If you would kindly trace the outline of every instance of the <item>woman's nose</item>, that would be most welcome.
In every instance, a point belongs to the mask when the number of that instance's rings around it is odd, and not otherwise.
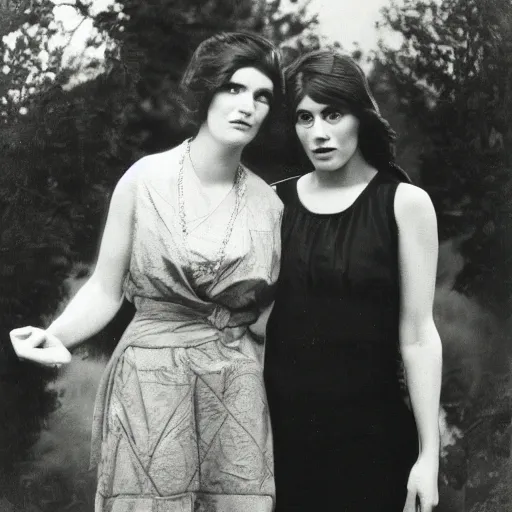
[[[240,102],[239,109],[243,114],[247,115],[251,115],[253,114],[255,110],[254,100],[251,94],[243,94],[241,95],[240,96]]]
[[[311,133],[314,138],[316,139],[325,140],[329,138],[328,131],[327,133],[325,122],[321,119],[316,119],[311,129]]]

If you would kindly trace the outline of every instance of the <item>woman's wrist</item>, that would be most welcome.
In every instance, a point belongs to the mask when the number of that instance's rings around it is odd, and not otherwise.
[[[45,332],[49,335],[54,337],[55,338],[63,345],[67,348],[67,347],[63,340],[64,337],[62,332],[63,330],[61,327],[60,330],[58,325],[55,320],[53,323],[48,326],[45,330]]]
[[[435,447],[437,448],[431,447],[433,448],[429,448],[421,449],[418,456],[418,459],[424,460],[428,462],[433,462],[437,464],[439,463],[439,459],[440,453],[439,446]]]

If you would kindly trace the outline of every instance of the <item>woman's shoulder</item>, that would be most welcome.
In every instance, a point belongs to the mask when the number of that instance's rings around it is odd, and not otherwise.
[[[267,207],[273,209],[282,210],[283,206],[282,202],[271,185],[270,185],[264,180],[245,166],[246,178],[246,185],[249,196],[253,198],[257,201],[264,201]]]
[[[153,183],[157,186],[159,179],[167,179],[178,174],[176,170],[179,164],[180,152],[181,144],[177,146],[161,152],[149,154],[142,157],[137,160],[130,166],[121,179],[139,183],[149,184]]]
[[[391,208],[395,204],[398,190],[405,186],[410,186],[419,188],[400,178],[400,176],[394,174],[386,171],[378,171],[374,177],[370,182],[371,187],[369,188],[374,192],[370,196],[384,201],[385,204],[390,204]]]
[[[415,206],[425,207],[433,203],[432,202],[428,192],[421,187],[412,183],[400,182],[397,187],[395,202],[400,205],[411,208]]]
[[[400,183],[397,187],[394,204],[395,215],[398,222],[403,222],[420,224],[432,222],[435,222],[436,218],[435,210],[431,199],[428,193],[422,188],[416,185],[409,183]]]

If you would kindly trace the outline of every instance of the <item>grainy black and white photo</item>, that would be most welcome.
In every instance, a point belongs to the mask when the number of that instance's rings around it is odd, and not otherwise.
[[[0,0],[0,512],[512,512],[512,6],[509,0],[73,0]]]

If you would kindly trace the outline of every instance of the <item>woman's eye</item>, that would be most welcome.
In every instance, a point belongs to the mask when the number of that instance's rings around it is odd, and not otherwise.
[[[327,121],[334,122],[335,122],[339,121],[342,117],[343,116],[342,112],[338,111],[331,111],[327,113],[325,117]]]
[[[296,121],[297,124],[305,126],[311,125],[313,122],[313,116],[310,114],[305,112],[301,112],[297,114]]]
[[[225,89],[225,90],[231,94],[237,94],[241,92],[242,88],[240,85],[232,84],[228,84]]]
[[[256,97],[256,101],[260,102],[264,104],[269,105],[271,104],[271,98],[266,94],[261,94]]]

